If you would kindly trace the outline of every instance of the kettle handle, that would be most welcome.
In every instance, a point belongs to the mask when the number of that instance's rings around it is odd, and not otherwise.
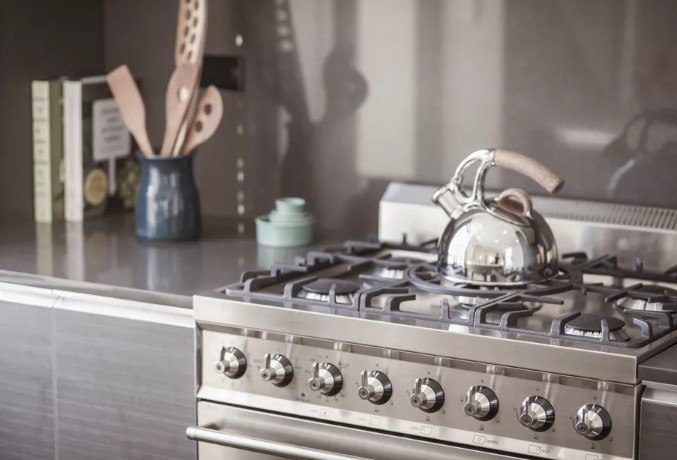
[[[564,186],[564,180],[548,167],[537,161],[522,154],[504,149],[496,149],[493,154],[493,161],[496,166],[508,169],[524,175],[535,181],[551,194],[557,193]]]
[[[505,189],[496,199],[496,202],[499,207],[515,215],[530,216],[533,205],[531,196],[521,189],[515,188]]]

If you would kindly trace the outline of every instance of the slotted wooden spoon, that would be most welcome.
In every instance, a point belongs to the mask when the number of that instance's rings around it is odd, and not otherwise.
[[[207,0],[179,0],[176,41],[175,46],[175,64],[177,67],[185,62],[190,62],[201,66],[204,50],[207,26]]]
[[[201,73],[206,38],[208,11],[208,0],[179,0],[176,41],[175,46],[175,63],[177,67],[184,63],[189,62],[195,64],[198,69],[198,80]],[[171,153],[177,155],[182,152],[188,129],[194,118],[197,100],[197,86],[191,97],[189,108],[183,121]]]
[[[197,65],[187,62],[177,67],[171,77],[168,86],[166,96],[166,118],[165,133],[161,149],[161,156],[167,156],[172,155],[181,129],[188,114],[193,95],[197,88],[199,76]]]
[[[186,154],[191,152],[197,147],[209,139],[214,134],[218,127],[222,118],[223,112],[223,103],[221,95],[218,89],[212,85],[207,88],[198,106],[195,117],[187,133],[186,141],[181,153]]]

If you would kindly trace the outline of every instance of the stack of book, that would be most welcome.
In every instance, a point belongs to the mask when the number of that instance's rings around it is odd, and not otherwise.
[[[140,173],[138,161],[133,154],[133,143],[106,82],[105,76],[73,80],[64,78],[44,81],[33,81],[32,87],[34,186],[35,220],[39,223],[65,219],[75,223],[93,217],[134,208],[136,190]]]

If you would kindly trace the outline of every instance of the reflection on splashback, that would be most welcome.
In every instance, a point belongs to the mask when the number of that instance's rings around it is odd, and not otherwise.
[[[499,146],[522,152],[548,164],[568,181],[561,196],[670,207],[676,207],[677,132],[677,2],[669,0],[560,0],[547,2],[531,0],[245,0],[239,5],[246,41],[249,123],[264,138],[251,143],[257,166],[267,170],[257,173],[257,209],[269,210],[276,195],[297,195],[306,197],[322,228],[376,230],[378,200],[389,180],[440,184],[448,181],[460,160],[476,149]],[[538,185],[510,172],[492,171],[487,182],[492,189],[516,185],[538,195]]]

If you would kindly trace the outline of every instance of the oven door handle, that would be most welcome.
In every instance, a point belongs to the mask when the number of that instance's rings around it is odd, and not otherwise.
[[[282,443],[263,439],[250,437],[232,433],[229,433],[215,429],[215,425],[205,425],[207,426],[189,427],[186,431],[187,437],[192,440],[214,444],[232,448],[297,460],[370,460],[363,457],[358,457]]]

